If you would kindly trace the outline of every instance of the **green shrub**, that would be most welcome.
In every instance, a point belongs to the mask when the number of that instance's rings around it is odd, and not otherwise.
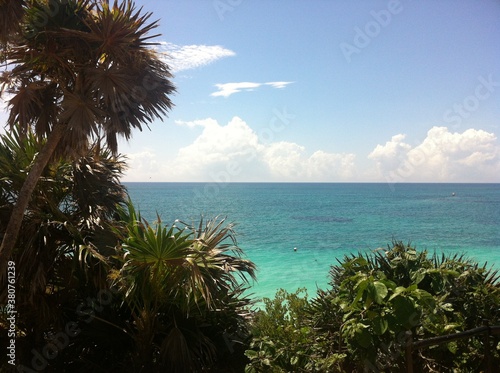
[[[497,273],[461,255],[430,255],[425,251],[418,251],[409,244],[395,242],[385,250],[380,249],[369,254],[350,254],[330,269],[330,287],[326,290],[319,290],[315,298],[309,301],[305,298],[298,308],[296,300],[280,292],[274,301],[267,301],[265,310],[259,313],[254,326],[255,334],[252,351],[246,353],[253,360],[250,366],[254,371],[289,372],[293,371],[350,372],[372,371],[399,372],[406,370],[404,355],[407,331],[411,331],[413,338],[417,340],[468,330],[482,325],[485,319],[492,325],[500,323],[500,292]],[[415,368],[423,372],[448,371],[477,371],[484,363],[484,339],[480,336],[423,349],[413,355]],[[287,364],[293,357],[297,355],[300,369],[293,369]],[[493,359],[500,364],[498,353],[494,351]]]
[[[310,306],[305,289],[299,289],[294,293],[290,293],[280,288],[274,299],[264,298],[264,309],[256,313],[252,326],[253,337],[250,349],[245,352],[251,363],[246,367],[246,372],[304,372],[325,371],[326,367],[333,368],[346,356],[332,354],[325,359],[324,346],[314,328],[308,320],[310,316],[309,311]]]

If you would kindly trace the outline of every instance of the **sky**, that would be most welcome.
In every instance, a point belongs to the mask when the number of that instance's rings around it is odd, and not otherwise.
[[[126,156],[129,168],[122,181],[186,181],[222,183],[255,181],[286,182],[500,182],[500,2],[496,0],[390,0],[386,1],[348,0],[136,0],[136,5],[159,21],[156,51],[171,68],[177,92],[172,97],[174,107],[163,120],[157,120],[142,132],[135,131],[131,140],[119,142],[119,152]]]

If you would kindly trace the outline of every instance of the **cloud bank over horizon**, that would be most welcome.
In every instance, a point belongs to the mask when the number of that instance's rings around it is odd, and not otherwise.
[[[273,141],[273,137],[264,139],[243,120],[236,116],[223,126],[214,119],[210,118],[186,122],[176,121],[177,125],[201,132],[192,143],[181,148],[173,159],[159,161],[155,152],[150,150],[127,154],[129,167],[133,171],[125,176],[124,181],[155,181],[230,182],[261,181],[278,182],[464,182],[500,182],[500,146],[495,135],[484,130],[468,129],[461,133],[451,132],[445,127],[432,127],[421,142],[413,145],[406,141],[406,134],[396,134],[384,144],[376,144],[366,158],[354,153],[337,153],[316,149],[306,149],[303,145],[287,141]]]
[[[354,176],[354,168],[355,154],[330,153],[319,150],[310,154],[302,145],[285,141],[274,141],[268,137],[262,138],[244,121],[238,117],[234,117],[225,125],[221,125],[215,120],[210,118],[188,122],[176,121],[178,125],[190,128],[202,128],[201,133],[191,144],[180,149],[174,159],[160,163],[152,151],[128,154],[130,168],[133,169],[133,173],[125,177],[126,181],[141,181],[148,180],[154,175],[155,181],[235,182],[242,181],[291,181],[306,180],[310,181],[347,180]]]
[[[447,127],[434,126],[427,132],[427,136],[420,144],[413,146],[405,142],[405,134],[399,134],[395,135],[383,145],[377,145],[373,151],[367,157],[376,162],[379,179],[396,182],[500,182],[500,147],[494,134],[482,130],[468,129],[461,133],[449,131]]]

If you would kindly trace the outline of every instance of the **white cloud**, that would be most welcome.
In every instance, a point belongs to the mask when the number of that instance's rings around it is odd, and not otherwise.
[[[294,143],[286,142],[279,142],[268,145],[264,151],[264,159],[272,174],[280,180],[289,181],[345,181],[355,176],[355,154],[348,154],[328,153],[321,150],[314,152],[311,156],[307,156],[306,152],[304,147]]]
[[[405,136],[401,134],[394,136],[384,145],[379,145],[367,156],[376,162],[379,173],[379,177],[388,180],[406,182],[424,181],[447,182],[488,182],[499,181],[500,167],[500,147],[494,134],[481,130],[469,129],[461,133],[451,132],[445,127],[432,127],[428,132],[426,138],[419,144],[413,147],[403,141]]]
[[[354,164],[355,156],[351,154],[337,154],[318,151],[309,156],[304,147],[298,144],[284,141],[276,142],[263,141],[248,124],[238,117],[234,117],[227,125],[221,125],[213,119],[206,119],[189,122],[178,122],[178,124],[190,127],[202,127],[202,133],[189,145],[180,149],[173,160],[158,162],[153,161],[149,152],[134,156],[128,155],[132,160],[131,169],[135,170],[128,173],[126,180],[131,181],[145,180],[142,172],[136,172],[136,165],[142,162],[154,175],[156,181],[197,181],[214,182],[249,181],[345,181],[354,175]]]
[[[8,116],[9,118],[8,104],[9,100],[13,97],[13,95],[9,93],[4,90],[4,91],[1,92],[0,99],[0,133],[4,133],[4,127],[7,122]],[[4,66],[0,68],[0,73],[6,72],[7,68],[8,67]]]
[[[321,181],[327,179],[351,180],[357,177],[355,163],[356,156],[352,153],[333,154],[318,150],[308,160],[306,166],[311,180],[317,180]]]
[[[264,150],[262,156],[270,170],[271,174],[278,178],[287,180],[299,177],[301,176],[303,172],[304,155],[305,148],[294,143],[286,142],[270,143]]]
[[[410,145],[403,142],[406,136],[407,135],[401,134],[397,134],[392,137],[385,145],[377,145],[376,147],[369,156],[371,158],[375,158],[390,159],[399,158],[407,152],[411,147]]]
[[[158,174],[158,170],[161,166],[160,162],[158,162],[156,153],[152,150],[147,149],[141,152],[133,153],[126,154],[127,171],[125,172],[129,177],[130,181],[158,181],[155,176]]]
[[[179,150],[176,161],[186,166],[190,164],[197,163],[197,167],[203,168],[213,163],[229,161],[237,156],[243,155],[247,148],[257,149],[259,145],[257,136],[253,130],[243,121],[239,117],[234,117],[226,126],[222,126],[212,119],[203,120],[203,131],[200,136],[190,145]]]
[[[220,96],[224,97],[228,97],[233,94],[244,91],[252,91],[264,85],[270,86],[274,88],[281,89],[294,82],[286,82],[282,81],[280,82],[268,82],[264,83],[248,82],[238,82],[219,84],[214,84],[218,89],[218,91],[212,93],[211,96],[216,97]]]
[[[220,124],[214,119],[208,118],[189,122],[177,121],[178,125],[194,128],[200,132],[190,145],[180,148],[174,158],[160,155],[161,150],[154,152],[150,150],[128,155],[130,170],[125,178],[128,181],[195,181],[212,183],[246,181],[292,181],[330,182],[345,181],[431,182],[499,182],[500,168],[500,146],[495,134],[480,130],[470,129],[461,133],[451,132],[445,127],[433,127],[419,144],[410,145],[404,134],[397,134],[384,144],[376,146],[368,157],[377,167],[367,167],[360,172],[359,160],[354,153],[333,153],[315,149],[307,149],[303,145],[287,141],[274,141],[274,136],[262,138],[244,121],[237,116],[225,124]]]
[[[268,85],[269,85],[275,88],[279,89],[284,88],[289,84],[293,83],[294,82],[289,82],[282,81],[278,82],[268,82],[263,84]]]
[[[198,127],[202,127],[213,126],[217,124],[217,120],[216,122],[215,120],[210,118],[209,118],[204,119],[191,121],[186,121],[176,120],[175,123],[176,125],[183,126],[191,128]]]
[[[9,115],[8,106],[8,102],[12,97],[13,96],[4,92],[0,98],[0,134],[5,133],[5,128]]]
[[[215,97],[220,96],[227,97],[235,93],[243,91],[251,91],[261,86],[261,83],[245,82],[240,82],[236,83],[214,84],[218,89],[218,91],[212,93],[211,96]]]
[[[205,45],[188,45],[182,46],[167,42],[160,42],[158,46],[155,49],[160,55],[163,61],[168,64],[173,72],[177,72],[201,67],[212,63],[222,58],[236,56],[235,52],[218,45],[211,46]]]

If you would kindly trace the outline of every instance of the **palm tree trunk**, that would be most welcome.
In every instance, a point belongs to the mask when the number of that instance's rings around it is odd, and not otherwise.
[[[4,234],[0,248],[0,279],[4,276],[5,268],[15,246],[18,238],[25,212],[27,208],[33,192],[40,177],[43,171],[49,162],[64,133],[66,126],[60,123],[56,123],[53,128],[47,139],[47,141],[40,152],[36,156],[32,166],[27,176],[21,189],[16,203],[13,208],[6,230]]]

